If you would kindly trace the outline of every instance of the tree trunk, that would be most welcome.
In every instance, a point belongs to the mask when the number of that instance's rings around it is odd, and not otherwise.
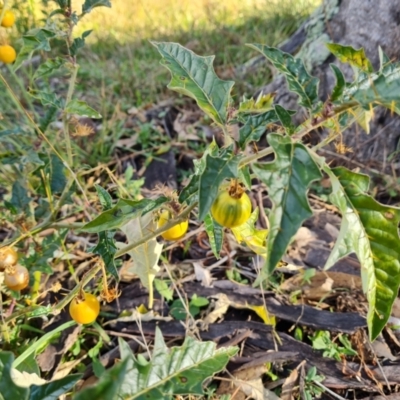
[[[335,63],[342,69],[348,81],[352,80],[353,72],[350,66],[346,64],[342,64],[326,51],[325,42],[331,42],[354,46],[354,48],[364,48],[375,69],[379,66],[378,46],[382,46],[383,51],[393,60],[397,62],[400,58],[400,0],[325,0],[320,10],[311,16],[310,20],[286,43],[281,47],[284,51],[295,52],[299,47],[299,39],[303,41],[297,55],[301,57],[314,75],[320,78],[319,92],[322,100],[327,99],[335,83],[335,79],[328,64]],[[400,117],[392,114],[389,110],[378,107],[375,111],[370,126],[370,132],[368,136],[357,124],[344,132],[343,138],[346,145],[352,148],[353,152],[345,154],[350,167],[366,165],[382,172],[387,171],[389,155],[394,162],[400,161],[400,156],[395,156],[397,150],[400,150]],[[277,76],[270,84],[263,88],[263,93],[277,92],[276,102],[289,109],[298,109],[296,95],[288,91],[283,77]],[[301,122],[304,117],[300,111],[296,116],[297,122]],[[329,156],[329,151],[335,151],[333,146],[325,153]],[[400,168],[400,164],[392,163],[396,167]],[[320,141],[320,137],[311,139]]]

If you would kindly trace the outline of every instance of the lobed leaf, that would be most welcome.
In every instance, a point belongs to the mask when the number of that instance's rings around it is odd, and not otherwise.
[[[400,283],[400,242],[398,230],[400,219],[400,209],[390,206],[382,205],[366,193],[369,186],[369,176],[353,172],[343,167],[331,169],[325,165],[324,171],[330,176],[332,184],[331,200],[340,210],[343,220],[339,236],[325,267],[328,268],[341,258],[354,251],[360,261],[363,290],[367,297],[369,305],[367,318],[370,339],[374,340],[379,334],[385,325],[390,315],[393,302],[397,296]]]
[[[202,110],[216,123],[220,125],[225,125],[227,118],[227,110],[230,99],[230,93],[234,83],[233,81],[225,81],[218,78],[214,71],[213,64],[214,56],[204,57],[199,56],[191,51],[176,43],[162,42],[152,42],[162,56],[161,64],[167,68],[171,73],[171,80],[167,88],[169,88],[194,99]]]
[[[275,67],[280,72],[285,76],[289,90],[295,93],[299,96],[299,104],[311,110],[318,100],[318,86],[319,82],[318,78],[310,76],[302,61],[297,58],[276,48],[271,47],[259,44],[249,44],[248,46],[258,51],[266,57]]]
[[[50,40],[57,37],[57,32],[51,29],[41,28],[36,28],[29,31],[22,37],[22,41],[23,45],[17,56],[17,58],[13,66],[14,71],[18,70],[24,61],[30,57],[34,51],[38,51],[42,50],[47,52],[51,50]]]
[[[60,398],[64,394],[70,391],[77,382],[82,376],[78,374],[71,374],[60,379],[52,381],[42,385],[31,385],[30,387],[29,400],[56,400]]]
[[[128,362],[124,381],[120,387],[118,394],[120,398],[125,398],[141,400],[149,399],[166,400],[172,399],[174,395],[203,394],[203,381],[223,369],[231,357],[237,353],[237,347],[231,347],[216,349],[215,342],[200,342],[188,336],[180,347],[167,348],[161,334],[160,330],[156,328],[154,349],[150,362],[141,357],[135,358],[129,347],[124,341],[120,340],[120,347],[121,357]]]
[[[400,114],[400,63],[396,63],[382,69],[381,71],[371,74],[361,74],[359,78],[353,83],[347,86],[343,94],[344,101],[351,100],[356,101],[363,107],[368,110],[377,105],[382,105],[399,114]]]
[[[94,233],[98,233],[106,230],[117,229],[131,220],[141,215],[143,215],[158,208],[168,200],[166,197],[160,197],[155,200],[147,199],[137,200],[119,199],[116,205],[110,209],[103,212],[93,220],[82,227],[81,230],[85,232]]]
[[[33,80],[40,78],[48,77],[56,71],[60,69],[65,65],[65,60],[60,57],[57,57],[53,59],[49,59],[40,65],[35,72],[33,76]]]
[[[74,400],[100,400],[117,399],[120,388],[125,379],[127,371],[128,363],[127,359],[120,362],[115,365],[110,369],[104,373],[98,382],[94,386],[90,386],[78,392],[77,396],[74,396]]]
[[[295,132],[296,128],[292,121],[290,112],[281,106],[277,104],[276,106],[275,104],[275,110],[278,117],[281,123],[284,128],[286,133],[290,136]]]
[[[240,118],[244,124],[239,130],[239,145],[241,149],[245,149],[247,144],[252,141],[258,141],[261,137],[261,135],[265,132],[267,125],[276,122],[280,120],[276,113],[274,109],[272,109],[261,114],[255,115],[246,115]]]
[[[305,219],[309,218],[312,214],[307,197],[307,193],[309,186],[313,181],[322,178],[318,167],[311,157],[306,147],[299,143],[293,142],[291,138],[275,134],[268,134],[268,140],[275,153],[275,160],[270,163],[253,165],[253,170],[257,177],[267,185],[270,198],[274,202],[270,215],[270,227],[266,247],[266,262],[256,283],[268,277],[273,271],[284,254],[292,238]]]
[[[10,352],[0,352],[0,394],[3,399],[11,399],[26,400],[28,399],[29,389],[17,386],[14,382],[11,376],[11,371],[14,360],[14,355]]]
[[[352,66],[365,72],[373,72],[373,68],[371,62],[366,56],[364,48],[361,48],[357,50],[351,46],[347,46],[333,43],[327,43],[326,45],[331,53],[337,57],[341,62],[350,64]]]
[[[72,99],[66,106],[65,108],[65,112],[72,114],[76,114],[83,117],[98,119],[102,118],[101,114],[100,114],[95,110],[91,107],[84,101],[76,99]]]
[[[107,230],[101,231],[97,231],[98,235],[98,241],[97,245],[90,249],[88,251],[101,256],[105,265],[106,270],[111,273],[117,282],[119,281],[119,277],[117,269],[115,263],[115,254],[117,250],[114,238],[115,234],[115,230],[108,228]],[[112,200],[110,194],[100,186],[96,185],[95,187],[102,206],[103,210],[107,210],[104,213],[111,211],[112,204]]]

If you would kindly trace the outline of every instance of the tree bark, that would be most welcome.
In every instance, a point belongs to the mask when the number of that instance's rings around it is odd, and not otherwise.
[[[335,83],[335,79],[329,66],[330,62],[338,65],[345,74],[347,81],[351,81],[353,77],[353,71],[349,65],[341,63],[326,52],[325,42],[332,42],[352,46],[357,49],[363,46],[375,69],[379,67],[379,58],[378,51],[379,45],[391,60],[398,61],[400,58],[400,0],[324,0],[320,10],[286,43],[281,48],[293,49],[297,46],[291,46],[291,42],[298,46],[299,38],[304,41],[297,55],[301,57],[314,75],[320,78],[319,94],[322,100],[327,99]],[[391,156],[391,168],[396,167],[400,168],[400,156],[395,155],[400,148],[400,117],[392,114],[389,110],[378,107],[375,111],[370,126],[370,135],[366,134],[359,125],[355,125],[343,133],[344,144],[352,148],[353,152],[345,154],[347,159],[352,160],[349,164],[362,164],[384,172],[388,172],[388,157]],[[275,102],[289,109],[300,109],[297,105],[297,95],[289,92],[282,76],[277,76],[271,83],[262,89],[264,93],[277,92]],[[304,120],[304,115],[299,111],[295,117],[298,123]],[[312,140],[320,140],[324,133],[316,133]],[[321,21],[321,14],[323,19],[322,29],[318,27],[314,20]],[[333,145],[329,151],[335,151]]]

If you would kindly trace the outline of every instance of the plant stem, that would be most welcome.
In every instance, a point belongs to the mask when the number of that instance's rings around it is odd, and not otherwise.
[[[70,291],[68,295],[63,298],[53,309],[53,314],[57,314],[68,304],[69,304],[72,299],[78,294],[79,290],[88,284],[95,276],[101,269],[101,265],[97,265],[91,270],[87,272],[84,276],[81,281],[79,285],[77,285]]]
[[[115,259],[127,253],[137,247],[156,237],[165,232],[177,224],[186,220],[193,209],[197,206],[197,202],[195,202],[176,217],[170,220],[164,225],[153,232],[149,233],[150,234],[144,236],[139,240],[124,247],[115,253]]]
[[[71,141],[68,124],[69,120],[67,112],[65,110],[72,98],[73,92],[74,92],[77,75],[79,68],[79,64],[73,64],[73,69],[69,84],[68,90],[66,98],[63,121],[64,133],[64,137],[65,137],[68,161],[71,166],[73,165],[73,157],[72,152]]]
[[[300,139],[314,130],[318,128],[323,126],[328,120],[335,116],[338,116],[349,109],[359,105],[357,102],[349,102],[338,107],[334,109],[334,115],[325,118],[314,125],[303,128],[300,132],[293,134],[292,138],[297,140]],[[267,147],[259,152],[246,157],[241,160],[239,164],[239,168],[240,168],[257,160],[273,153],[273,149],[271,147]]]

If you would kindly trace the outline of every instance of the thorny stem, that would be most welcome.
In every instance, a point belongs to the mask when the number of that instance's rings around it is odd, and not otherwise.
[[[73,63],[73,69],[69,84],[65,105],[63,121],[64,134],[66,142],[66,146],[68,158],[68,161],[71,166],[73,165],[73,158],[69,128],[68,124],[69,120],[67,112],[65,110],[72,98],[73,92],[74,92],[77,75],[79,68],[79,64]]]
[[[351,108],[353,108],[359,104],[355,102],[351,102],[346,104],[339,106],[334,109],[334,115],[325,118],[320,121],[316,124],[311,126],[306,127],[302,130],[291,137],[295,139],[300,139],[314,130],[322,126],[330,119],[334,116],[337,116]],[[273,150],[270,146],[258,152],[246,157],[241,160],[239,164],[239,168],[240,168],[253,162],[268,155],[273,154]]]

